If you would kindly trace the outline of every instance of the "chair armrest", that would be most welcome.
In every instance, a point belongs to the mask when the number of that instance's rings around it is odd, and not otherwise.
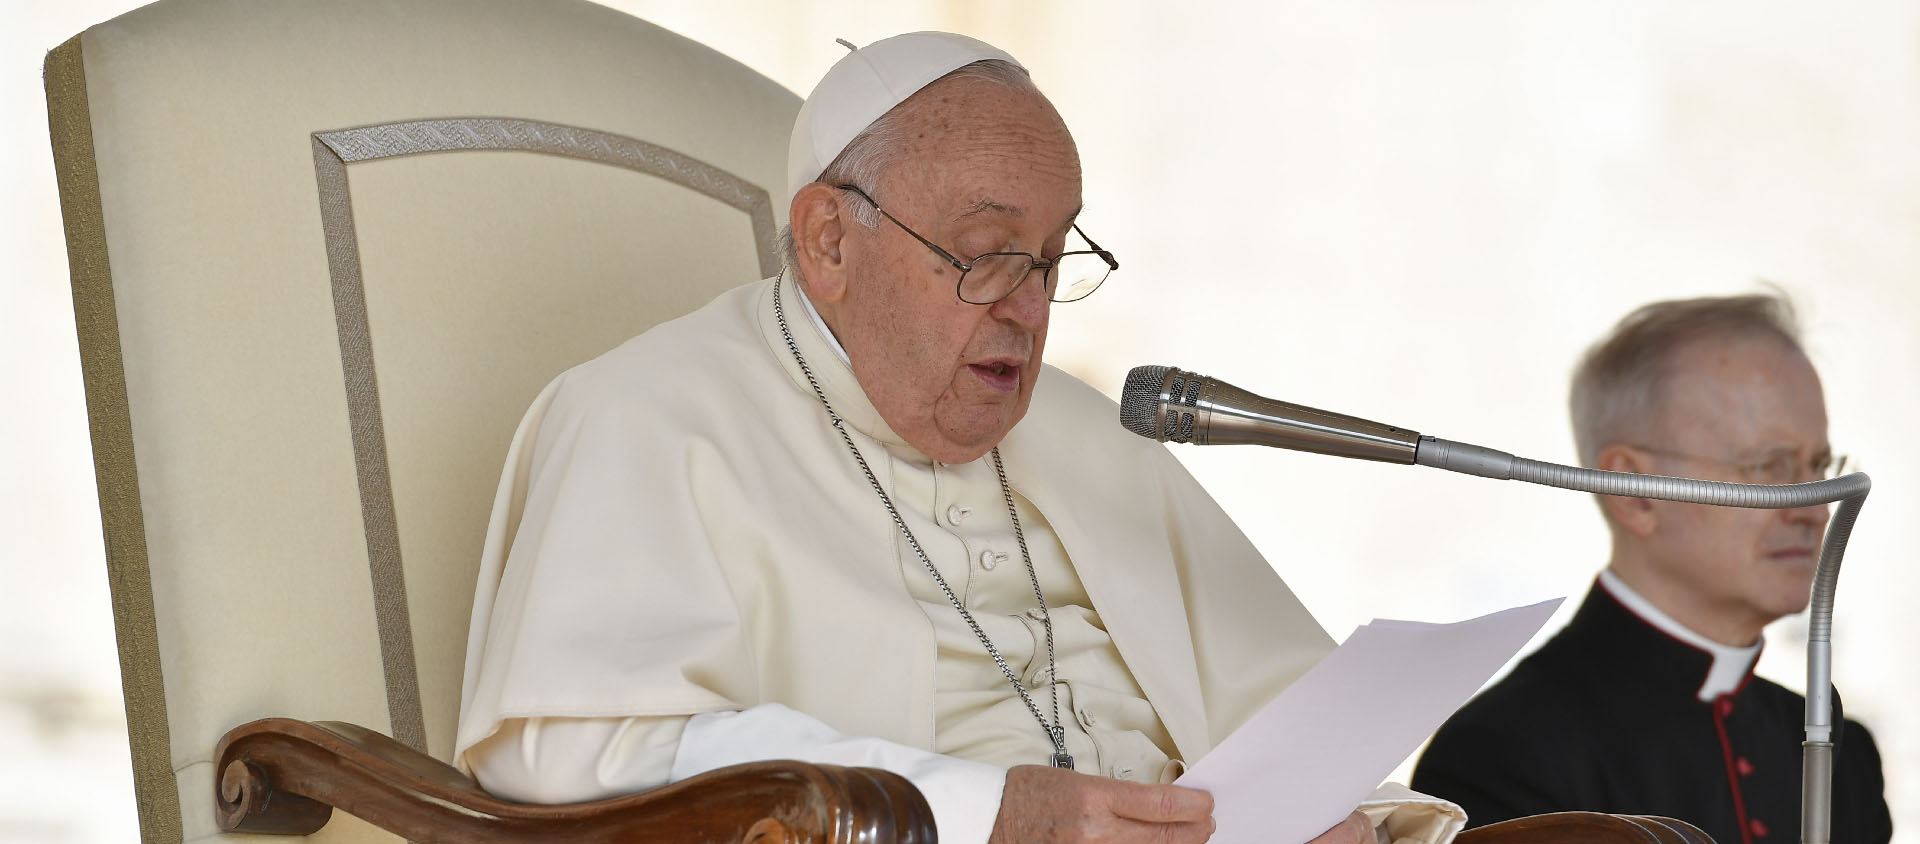
[[[597,802],[563,805],[518,804],[494,798],[452,767],[374,731],[346,723],[270,718],[247,723],[225,734],[216,750],[216,814],[223,831],[277,834],[310,834],[323,826],[336,808],[418,843],[603,842],[646,840],[772,844],[839,844],[843,842],[934,844],[936,836],[931,810],[916,788],[902,776],[882,770],[781,761],[756,762],[717,770],[646,792]]]
[[[1514,819],[1464,831],[1455,838],[1456,844],[1622,844],[1714,844],[1713,839],[1696,827],[1686,822],[1657,816],[1619,815],[1590,812],[1561,812]]]

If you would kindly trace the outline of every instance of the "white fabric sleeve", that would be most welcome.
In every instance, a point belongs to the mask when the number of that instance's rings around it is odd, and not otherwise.
[[[505,719],[494,734],[467,750],[466,759],[477,782],[488,792],[503,799],[525,803],[556,804],[593,801],[655,788],[667,782],[676,747],[688,719],[684,716],[609,718],[546,717]]]
[[[820,764],[881,768],[907,777],[928,801],[943,844],[986,844],[997,816],[1007,771],[996,766],[945,756],[879,739],[843,736],[818,720],[778,704],[765,704],[742,712],[724,711],[696,715],[616,718],[530,718],[505,720],[494,734],[468,750],[466,757],[480,786],[495,796],[518,802],[552,804],[598,800],[641,791],[731,765],[770,759],[791,759]]]
[[[1357,809],[1373,823],[1378,844],[1449,844],[1466,823],[1467,815],[1461,807],[1449,801],[1416,792],[1398,783],[1388,782],[1380,786]]]
[[[693,716],[687,723],[669,774],[676,781],[725,766],[764,759],[795,759],[812,763],[878,768],[902,775],[915,785],[930,805],[942,844],[986,844],[999,811],[1007,771],[997,766],[946,756],[884,740],[842,735],[818,720],[778,704],[764,704],[744,711],[711,712]]]

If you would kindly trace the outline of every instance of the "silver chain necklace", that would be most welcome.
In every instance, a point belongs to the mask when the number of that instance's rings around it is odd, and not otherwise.
[[[1074,769],[1074,758],[1066,751],[1064,730],[1059,716],[1053,630],[1047,606],[1029,553],[997,446],[991,450],[995,471],[1033,589],[1041,610],[1048,655],[1047,679],[1053,714],[1053,724],[1048,723],[1015,673],[925,553],[847,431],[843,420],[834,410],[800,351],[785,318],[780,293],[784,274],[774,282],[774,313],[785,343],[830,420],[898,529],[946,597],[971,629],[1046,734],[1054,749],[1049,761],[1054,768]]]

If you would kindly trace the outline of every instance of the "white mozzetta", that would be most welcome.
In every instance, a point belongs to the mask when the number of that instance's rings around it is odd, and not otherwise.
[[[456,763],[472,771],[469,751],[512,719],[670,717],[748,711],[748,716],[690,719],[672,775],[748,758],[863,759],[909,776],[935,800],[993,780],[919,756],[935,752],[939,643],[930,609],[905,585],[899,534],[802,379],[773,319],[771,279],[735,289],[696,313],[661,326],[558,378],[534,403],[514,440],[488,535],[470,639]],[[1011,488],[1051,529],[1117,651],[1180,759],[1197,759],[1330,650],[1333,644],[1240,532],[1165,449],[1119,428],[1113,402],[1062,372],[1045,369],[1028,415],[1000,444]],[[788,326],[884,487],[896,487],[893,452],[907,446],[880,418],[813,322],[791,312]],[[801,713],[825,731],[764,708],[770,703]],[[782,733],[792,753],[774,753],[765,730]],[[963,826],[984,832],[992,818],[974,817]]]

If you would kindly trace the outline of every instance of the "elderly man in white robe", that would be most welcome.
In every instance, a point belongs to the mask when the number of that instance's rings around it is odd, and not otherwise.
[[[968,37],[913,32],[855,50],[832,68],[800,111],[791,142],[787,268],[563,374],[537,398],[514,442],[489,533],[470,642],[455,762],[493,793],[518,801],[575,802],[642,790],[737,762],[774,758],[886,768],[908,777],[928,799],[944,842],[1205,841],[1213,830],[1210,795],[1169,783],[1332,648],[1330,640],[1230,520],[1162,447],[1124,432],[1111,400],[1041,361],[1053,304],[1090,294],[1118,263],[1080,230],[1081,168],[1069,130],[1012,56]],[[1402,839],[1440,844],[1461,826],[1457,807],[1389,785],[1317,840],[1330,844]]]

